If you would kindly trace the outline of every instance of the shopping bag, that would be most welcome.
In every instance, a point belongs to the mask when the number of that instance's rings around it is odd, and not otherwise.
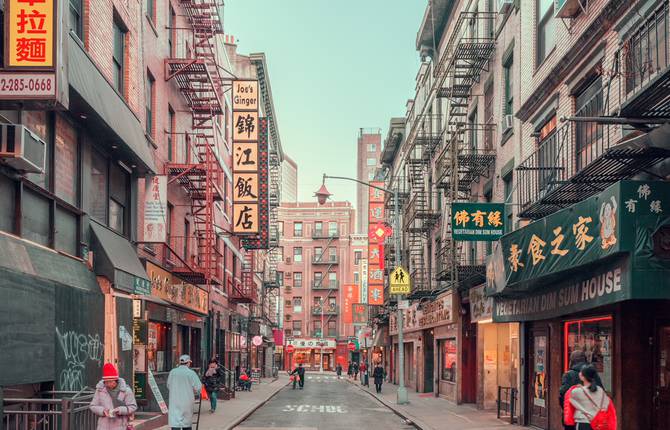
[[[209,397],[207,392],[204,386],[202,386],[201,391],[201,399],[204,400],[209,400]]]

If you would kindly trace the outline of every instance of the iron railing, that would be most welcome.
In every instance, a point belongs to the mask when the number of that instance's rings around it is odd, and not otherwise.
[[[312,264],[318,265],[321,264],[338,264],[338,257],[336,256],[331,256],[333,255],[328,256],[322,255],[324,256],[314,256],[312,259]]]
[[[326,305],[323,310],[323,315],[337,315],[340,308],[336,305]],[[322,310],[321,306],[316,306],[316,305],[312,307],[312,312],[311,312],[313,316],[318,316],[322,315]]]
[[[513,387],[506,387],[498,386],[497,407],[497,419],[509,419],[509,423],[512,424],[518,422],[518,417],[516,408],[518,399],[518,390]]]
[[[40,393],[39,397],[31,398],[4,398],[2,403],[3,417],[3,430],[94,430],[97,425],[97,417],[90,411],[89,406],[95,394],[87,387],[78,392],[52,391]]]
[[[312,282],[312,289],[317,290],[325,290],[338,289],[339,287],[339,282],[337,281],[318,281],[318,280]]]

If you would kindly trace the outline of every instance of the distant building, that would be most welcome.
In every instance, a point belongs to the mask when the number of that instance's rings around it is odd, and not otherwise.
[[[377,128],[373,129],[368,129],[360,128],[357,143],[357,179],[361,181],[368,182],[372,180],[379,163],[381,152],[381,129]],[[357,185],[356,200],[356,208],[357,212],[356,219],[356,233],[366,233],[368,221],[367,200],[369,191],[367,186],[362,185]]]
[[[287,202],[297,202],[298,184],[298,177],[297,179],[298,168],[296,162],[286,154],[284,154],[284,158],[282,162],[282,188],[281,199],[282,203]]]

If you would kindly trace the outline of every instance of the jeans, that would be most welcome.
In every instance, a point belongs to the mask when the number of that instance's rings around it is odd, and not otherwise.
[[[587,423],[577,423],[576,428],[576,430],[592,430],[592,427]]]
[[[217,392],[215,391],[209,392],[208,390],[208,394],[210,401],[210,407],[212,411],[215,411],[217,406]]]
[[[375,383],[376,392],[379,393],[381,393],[382,387],[382,383]]]

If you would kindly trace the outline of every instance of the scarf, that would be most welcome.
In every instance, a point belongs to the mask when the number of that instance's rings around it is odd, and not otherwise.
[[[217,371],[217,367],[215,366],[210,366],[207,370],[205,374],[206,377],[211,377],[215,375]]]
[[[120,384],[117,384],[116,388],[112,389],[106,387],[106,389],[111,398],[113,405],[114,409],[122,406],[126,406],[124,402],[118,398],[121,390],[120,389]]]

